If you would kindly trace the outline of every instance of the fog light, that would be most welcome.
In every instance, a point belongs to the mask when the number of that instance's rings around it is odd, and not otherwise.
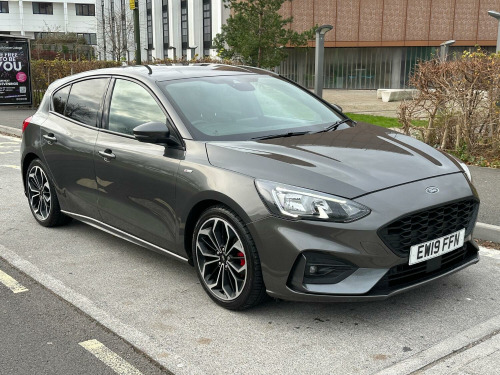
[[[317,267],[313,265],[314,266],[310,266],[309,269],[309,273],[311,274],[315,274],[317,271]]]

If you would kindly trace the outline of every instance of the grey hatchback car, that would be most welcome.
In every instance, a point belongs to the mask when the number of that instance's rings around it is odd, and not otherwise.
[[[57,226],[76,219],[155,251],[167,254],[193,265],[207,294],[218,304],[229,309],[244,309],[262,302],[267,296],[296,301],[364,301],[384,299],[457,271],[478,262],[478,248],[472,237],[480,202],[467,167],[453,157],[398,132],[349,120],[339,107],[326,102],[296,84],[276,74],[251,67],[201,64],[188,66],[141,66],[105,69],[73,75],[51,84],[36,114],[24,122],[21,155],[24,188],[33,216],[42,226]]]

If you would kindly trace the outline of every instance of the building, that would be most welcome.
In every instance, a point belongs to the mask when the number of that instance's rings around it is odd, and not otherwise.
[[[409,74],[419,59],[428,59],[436,53],[436,49],[442,43],[449,40],[456,40],[450,50],[450,54],[461,53],[466,49],[472,49],[479,46],[491,51],[495,50],[498,22],[486,13],[490,10],[500,11],[500,0],[294,0],[283,5],[281,12],[284,17],[293,17],[292,28],[298,31],[309,29],[315,25],[329,24],[335,27],[325,35],[325,88],[373,89],[378,88],[398,88],[406,86]],[[308,87],[312,87],[314,80],[314,48],[290,50],[289,58],[278,67],[280,73]]]
[[[152,61],[156,59],[175,58],[185,57],[190,60],[196,56],[215,56],[216,54],[211,45],[211,41],[220,30],[223,23],[229,15],[229,10],[224,8],[222,0],[139,0],[139,12],[141,51],[142,60]],[[97,0],[98,44],[98,52],[101,59],[116,59],[133,60],[135,55],[135,49],[133,27],[133,13],[130,9],[129,0]]]
[[[93,45],[97,44],[95,9],[95,0],[88,0],[66,1],[61,0],[41,1],[26,1],[22,0],[10,1],[2,1],[0,3],[0,34],[20,35],[35,39],[41,38],[49,32],[71,33],[75,33],[86,39],[87,44]]]
[[[133,18],[129,0],[87,0],[65,1],[61,0],[43,1],[19,1],[0,1],[0,34],[20,35],[35,39],[42,38],[49,33],[74,33],[86,39],[87,43],[95,46],[97,58],[132,61],[135,57],[135,50]],[[149,61],[156,59],[175,58],[185,57],[189,59],[204,56],[216,56],[211,44],[213,37],[220,32],[222,23],[228,18],[229,10],[224,8],[222,0],[138,0],[142,59]]]

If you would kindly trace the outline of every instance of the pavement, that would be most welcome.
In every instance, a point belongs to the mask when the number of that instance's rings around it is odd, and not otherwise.
[[[59,228],[46,228],[38,225],[32,216],[23,193],[19,164],[19,138],[0,136],[0,258],[55,294],[165,368],[176,374],[316,374],[346,373],[367,374],[453,373],[462,374],[496,374],[500,363],[500,351],[498,347],[500,320],[500,251],[481,248],[481,263],[443,279],[385,301],[366,303],[313,304],[273,301],[245,312],[228,311],[215,305],[201,288],[193,268],[187,264],[147,250],[76,221]]]

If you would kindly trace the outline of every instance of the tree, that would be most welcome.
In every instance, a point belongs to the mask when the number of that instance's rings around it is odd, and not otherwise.
[[[239,58],[243,63],[258,67],[271,68],[280,64],[287,56],[286,46],[296,47],[306,45],[307,41],[314,38],[315,28],[299,33],[285,27],[292,22],[293,18],[283,18],[278,12],[285,1],[292,1],[290,0],[224,0],[225,7],[231,9],[232,13],[226,24],[222,26],[222,32],[216,35],[213,41],[214,46],[217,50],[220,58],[227,59]]]
[[[97,14],[98,28],[102,30],[103,38],[100,42],[99,48],[104,55],[104,59],[107,59],[106,54],[110,53],[113,60],[117,61],[124,60],[128,60],[128,52],[131,50],[135,50],[135,46],[133,45],[134,35],[134,25],[132,15],[124,8],[120,7],[115,9],[114,4],[114,0],[112,0],[109,8],[104,9],[104,14]]]

